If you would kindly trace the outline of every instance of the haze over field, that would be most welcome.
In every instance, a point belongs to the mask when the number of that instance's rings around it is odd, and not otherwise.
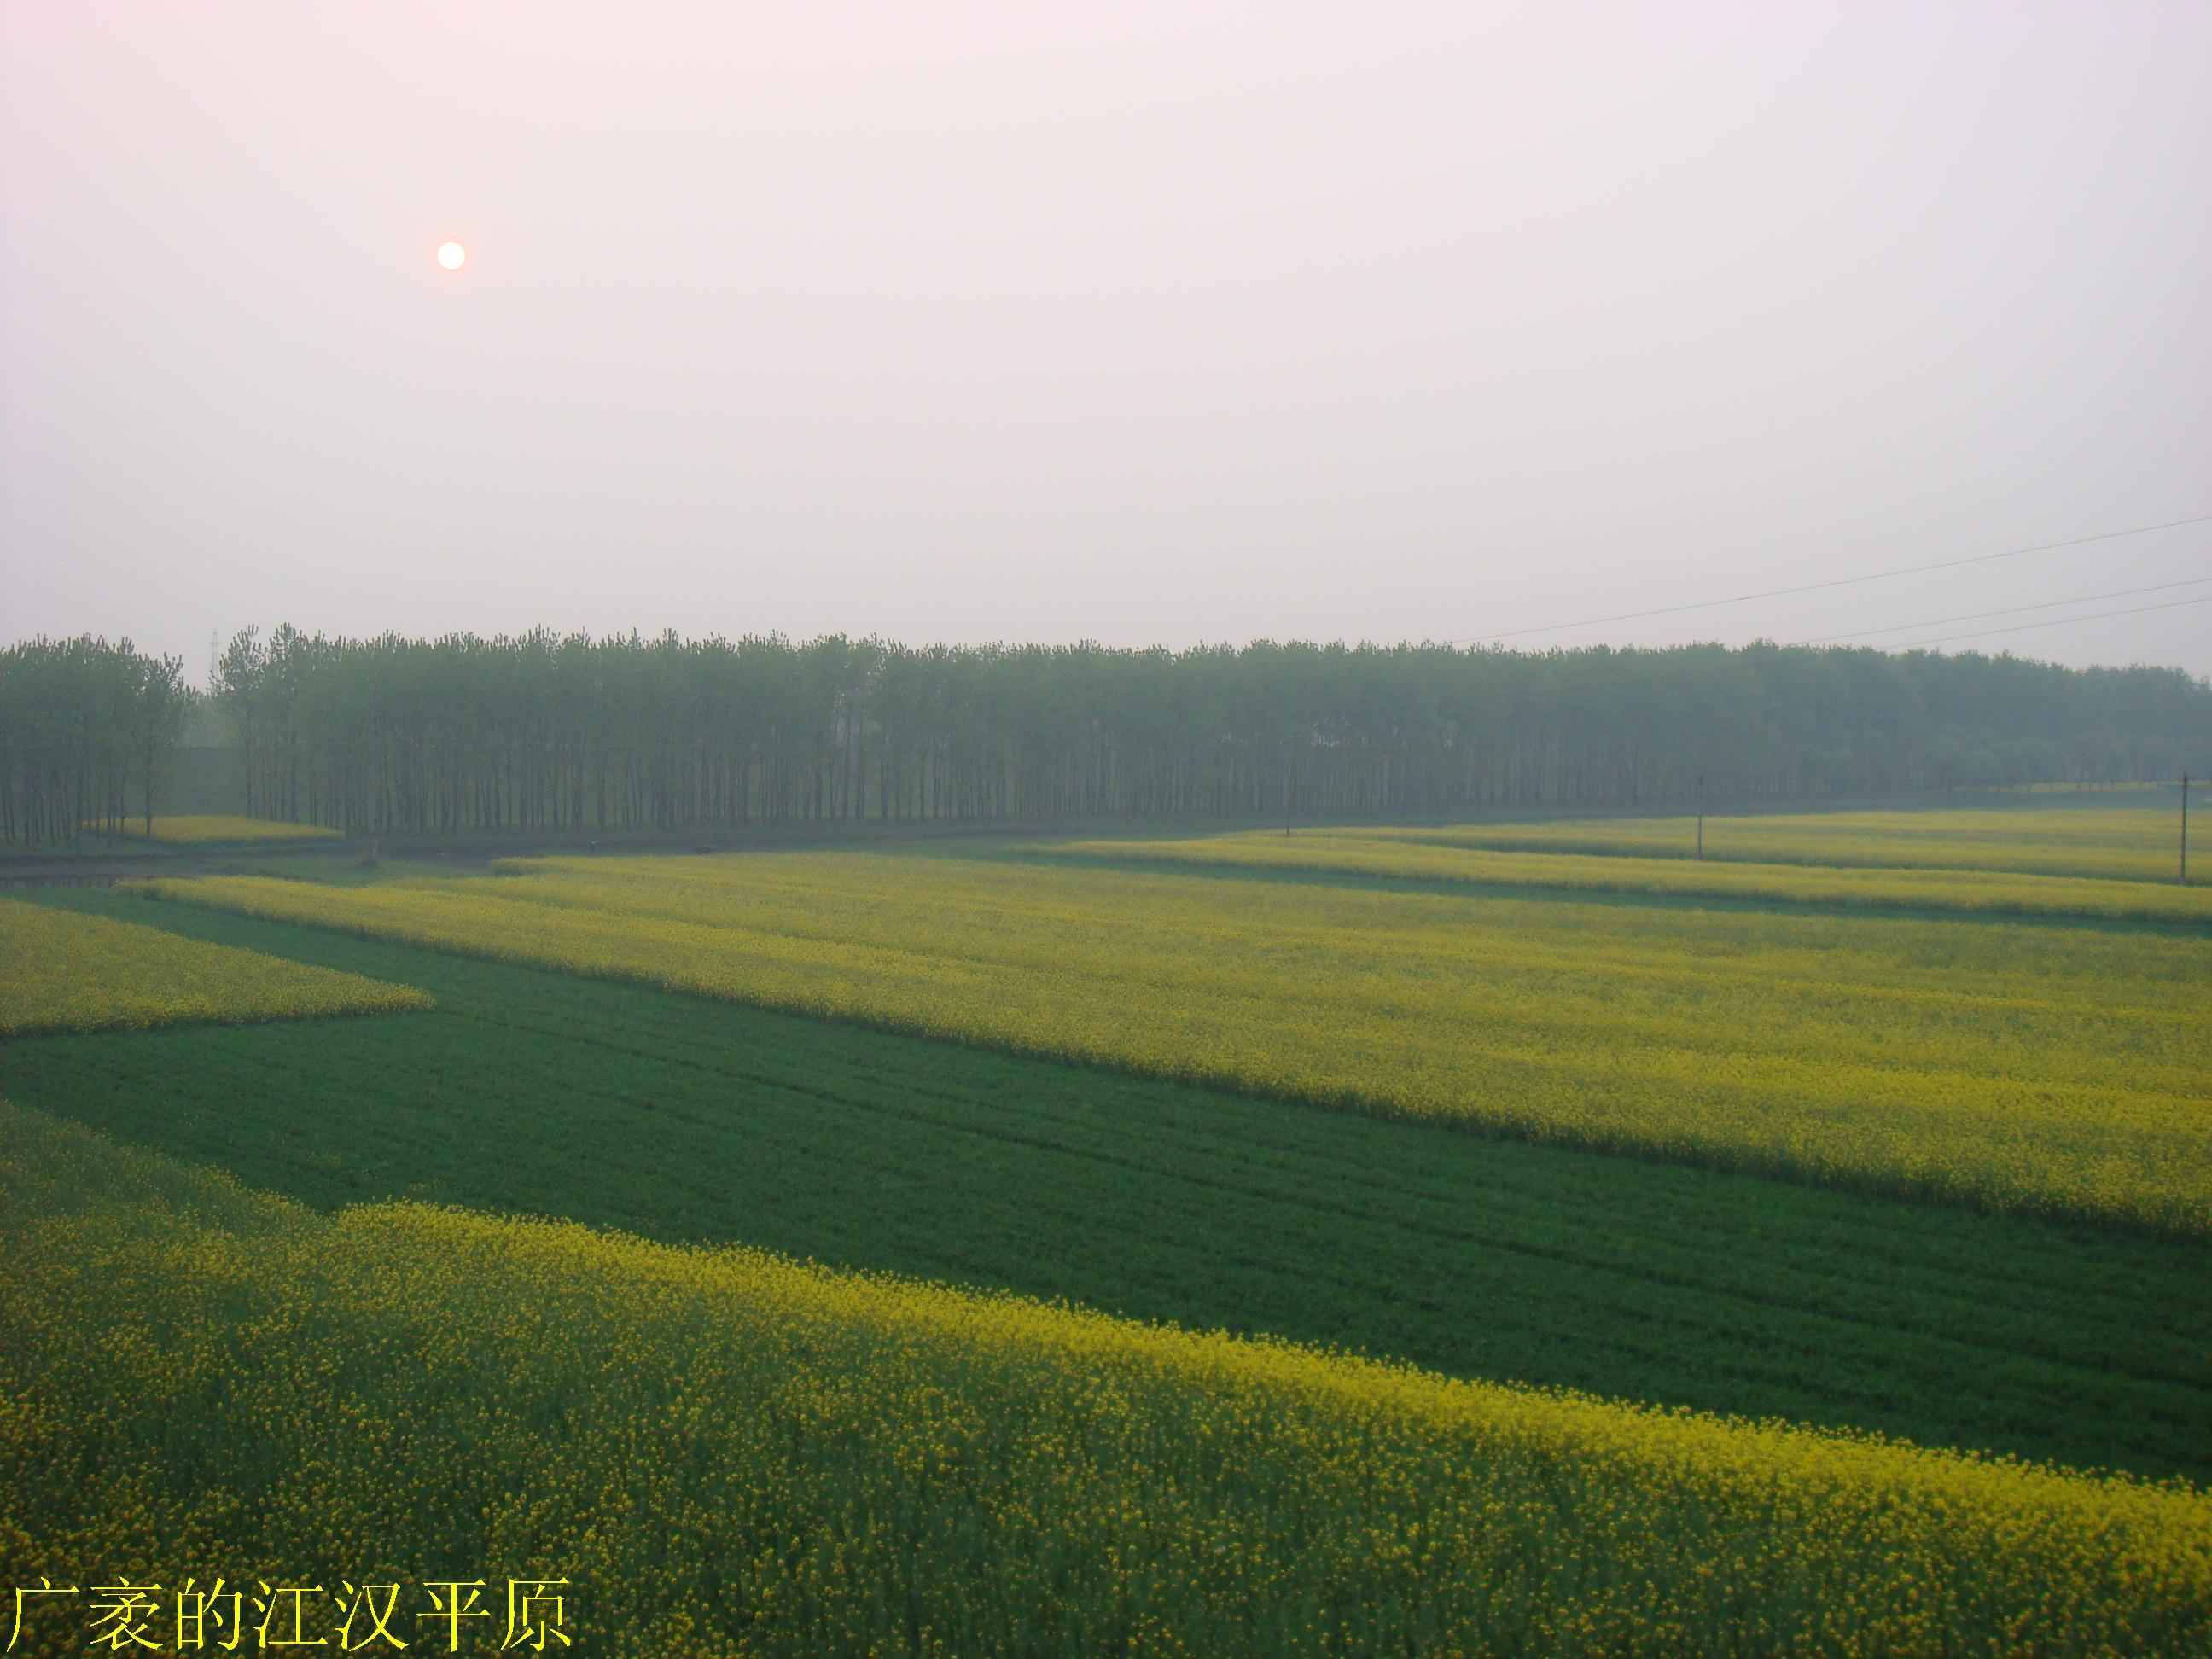
[[[1455,639],[2012,548],[2212,512],[2211,219],[2211,9],[2175,5],[1674,7],[786,5],[79,4],[14,0],[0,25],[0,640],[89,629],[183,655],[198,679],[211,630],[284,619],[337,633],[555,627],[1151,643],[1277,636]],[[1516,638],[1518,644],[1814,638],[2212,576],[2212,523],[1767,604]],[[2212,606],[1962,641],[2079,663],[2148,661],[2212,673]],[[2201,587],[2052,610],[2026,621],[2161,603]],[[1886,644],[1998,626],[1972,621],[1875,636]]]

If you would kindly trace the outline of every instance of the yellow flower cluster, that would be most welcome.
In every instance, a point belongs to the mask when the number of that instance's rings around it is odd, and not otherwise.
[[[2159,882],[2173,882],[2179,872],[2179,799],[2172,805],[1870,811],[1782,816],[1707,817],[1704,821],[1704,859],[1759,863],[1972,870]],[[1528,824],[1364,828],[1361,836],[1492,849],[1691,859],[1697,848],[1697,821],[1690,817],[1566,820]],[[2191,851],[2212,855],[2202,822],[2192,826]]]
[[[345,889],[248,878],[153,882],[156,893],[271,917],[1310,1103],[1480,1125],[1505,1133],[2004,1207],[2116,1220],[2181,1236],[2212,1237],[2212,1023],[2205,1019],[2206,943],[2199,939],[1977,921],[1699,910],[1359,889],[910,856],[788,854],[682,859],[550,860],[515,865],[511,876]]]
[[[179,937],[159,929],[21,901],[0,899],[0,1037],[208,1022],[238,1023],[271,1019],[425,1009],[434,1005],[427,992],[242,950]]]
[[[565,1578],[578,1650],[625,1655],[1504,1653],[2175,1656],[2212,1653],[2212,1499],[2199,1492],[1822,1433],[1462,1381],[1288,1345],[1147,1326],[1004,1296],[830,1272],[743,1249],[679,1249],[557,1224],[394,1203],[324,1216],[0,1103],[0,1570],[16,1583],[343,1571],[355,1582],[446,1575]]]
[[[2212,885],[2184,888],[2142,881],[2045,876],[2003,871],[1757,863],[1716,857],[1706,860],[1503,850],[1367,830],[1328,830],[1292,836],[1255,832],[1178,840],[1076,841],[1043,844],[1024,850],[1055,855],[1467,882],[1473,884],[1697,897],[1778,899],[1796,902],[2022,915],[2212,923]]]
[[[221,815],[156,817],[153,817],[150,839],[156,842],[189,845],[219,842],[278,842],[339,838],[339,831],[322,826],[235,816]],[[121,831],[128,836],[145,838],[146,819],[140,817],[124,820]]]

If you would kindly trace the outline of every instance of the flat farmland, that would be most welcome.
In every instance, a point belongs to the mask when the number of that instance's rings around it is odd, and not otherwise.
[[[678,1243],[740,1242],[827,1262],[1010,1289],[1134,1316],[1352,1347],[1464,1376],[1571,1387],[1618,1398],[1828,1425],[2156,1476],[2212,1474],[2212,1247],[2030,1216],[1976,1212],[1259,1099],[191,906],[76,890],[46,896],[72,911],[128,917],[187,937],[422,988],[437,1006],[404,1018],[42,1038],[7,1047],[3,1087],[11,1098],[325,1209],[393,1197],[562,1218]]]
[[[1850,868],[1875,867],[2010,872],[2171,884],[2179,872],[2179,793],[2154,803],[2108,804],[2091,796],[2069,805],[1740,816],[1714,813],[1704,818],[1703,855],[1705,860]],[[1698,822],[1693,817],[1676,815],[1499,825],[1374,827],[1359,832],[1374,839],[1507,850],[1688,860],[1698,855]],[[2212,831],[2200,817],[2191,828],[2191,858],[2212,857]]]
[[[2173,1237],[2212,1236],[2212,1024],[2204,1018],[2205,939],[2105,927],[1472,896],[857,853],[518,861],[504,877],[343,889],[254,878],[153,882],[149,892],[279,921],[349,931],[1272,1097],[1896,1195],[2135,1226]]]
[[[1958,868],[1761,863],[1717,856],[1705,860],[1632,854],[1504,849],[1455,842],[1438,836],[1346,830],[1243,833],[1183,839],[1076,840],[1042,844],[1025,850],[1044,858],[1199,869],[1246,870],[1364,877],[1500,889],[1548,889],[1571,892],[2001,916],[2009,915],[2212,927],[2212,889],[2146,881]]]
[[[83,1566],[161,1547],[270,1583],[289,1559],[338,1557],[391,1591],[480,1557],[580,1604],[620,1654],[1016,1654],[1748,1653],[2140,1655],[2198,1650],[2212,1595],[2211,1505],[2194,1490],[1442,1376],[1288,1344],[1158,1328],[1008,1295],[825,1270],[742,1249],[679,1250],[582,1227],[399,1202],[323,1213],[0,1101],[0,1475],[9,1498],[0,1571]],[[64,1599],[37,1595],[11,1634],[40,1655],[76,1651]],[[346,1649],[352,1617],[319,1645]]]
[[[423,1009],[431,1000],[418,990],[198,940],[120,918],[74,913],[12,899],[0,899],[0,1037],[203,1023],[237,1023]]]
[[[391,1580],[430,1580],[454,1559],[591,1584],[592,1618],[622,1652],[1534,1652],[2138,1655],[2212,1651],[2212,1170],[2205,929],[2145,881],[1903,866],[1752,864],[1490,849],[1351,832],[1176,842],[504,860],[489,875],[293,855],[251,873],[51,892],[15,908],[33,963],[9,996],[180,1007],[203,980],[373,988],[366,1018],[320,1019],[312,1000],[240,1023],[20,1034],[1,1047],[0,1376],[0,1571],[88,1572],[151,1538],[238,1575],[335,1559]]]
[[[146,819],[124,818],[115,826],[119,835],[179,846],[307,842],[340,839],[338,830],[322,826],[224,814],[185,816],[154,816],[150,823],[150,835]]]

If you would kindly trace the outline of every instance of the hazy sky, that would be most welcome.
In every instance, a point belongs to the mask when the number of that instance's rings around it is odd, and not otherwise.
[[[1261,638],[1461,639],[2212,513],[2212,3],[1863,4],[1030,3],[521,0],[4,0],[0,27],[0,636],[92,630],[180,653],[199,678],[210,630],[283,620],[328,631],[563,629],[1170,643]],[[1753,606],[1532,635],[1519,644],[1802,638],[2212,578],[2212,523]],[[1960,642],[2073,660],[2212,665],[2212,604]],[[1879,636],[1885,642],[2212,594],[2212,583]],[[433,256],[449,236],[471,256],[452,275]]]

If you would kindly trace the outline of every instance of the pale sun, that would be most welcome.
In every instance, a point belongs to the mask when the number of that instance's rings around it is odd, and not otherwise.
[[[436,252],[437,262],[447,270],[459,270],[468,258],[465,248],[457,241],[448,240],[440,245]]]

